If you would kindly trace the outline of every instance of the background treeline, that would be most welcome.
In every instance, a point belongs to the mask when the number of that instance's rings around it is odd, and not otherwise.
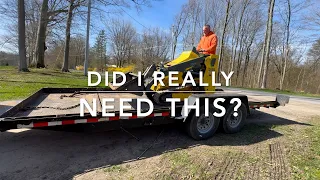
[[[320,94],[320,38],[320,14],[318,1],[280,0],[217,0],[213,1],[209,0],[189,0],[182,8],[176,17],[174,26],[175,32],[176,42],[182,42],[185,49],[197,44],[199,39],[202,35],[202,28],[203,24],[208,24],[212,26],[214,31],[219,36],[219,46],[217,52],[220,56],[220,68],[224,71],[235,71],[232,80],[232,85],[242,87],[280,89],[295,91],[301,91]]]
[[[91,37],[95,37],[95,42],[91,45],[89,59],[89,66],[102,71],[109,65],[115,65],[121,67],[134,64],[137,70],[143,70],[151,64],[169,60],[175,57],[184,50],[188,50],[197,45],[202,35],[202,28],[203,24],[209,24],[218,36],[219,42],[217,53],[220,57],[220,69],[224,71],[234,71],[232,85],[241,87],[280,89],[320,94],[320,70],[319,66],[320,58],[320,17],[319,4],[317,0],[210,0],[187,0],[181,8],[177,8],[177,13],[171,28],[166,30],[159,27],[146,27],[140,33],[131,22],[118,17],[125,14],[127,9],[134,8],[138,11],[153,4],[153,0],[92,0],[91,27]],[[59,68],[64,72],[83,64],[85,56],[85,34],[87,11],[87,0],[24,0],[25,7],[26,59],[28,67],[38,67]],[[17,4],[22,0],[2,0],[0,6],[1,28],[3,32],[0,41],[0,45],[8,51],[0,54],[0,65],[17,65],[18,39],[18,11]]]
[[[87,0],[45,0],[41,1],[33,0],[24,0],[25,9],[26,55],[26,65],[29,67],[46,68],[59,68],[63,71],[68,71],[84,64],[85,52],[85,31],[87,15]],[[150,6],[150,0],[137,0],[133,1],[125,0],[92,0],[91,23],[91,37],[96,37],[94,44],[91,45],[89,59],[89,66],[96,69],[101,70],[105,69],[107,64],[121,67],[130,64],[135,63],[138,69],[144,69],[151,64],[166,60],[168,56],[171,38],[170,33],[166,33],[158,27],[151,27],[139,33],[130,21],[116,18],[130,8],[135,8],[138,12],[143,7]],[[0,4],[0,17],[3,18],[2,24],[2,28],[6,33],[2,34],[1,41],[2,47],[12,52],[17,53],[18,49],[18,17],[17,6],[18,0],[3,0]],[[17,65],[17,58],[6,58],[0,58],[1,65]],[[11,53],[4,53],[11,57]]]

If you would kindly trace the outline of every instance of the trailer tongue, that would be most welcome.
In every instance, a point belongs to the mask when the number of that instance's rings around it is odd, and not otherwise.
[[[148,117],[141,117],[137,116],[137,105],[135,100],[139,98],[148,98],[145,93],[138,92],[114,91],[110,89],[100,88],[43,88],[7,111],[0,116],[0,130],[5,131],[10,129],[25,128],[35,128],[53,126],[59,126],[89,123],[108,123],[114,127],[116,121],[116,127],[139,126],[165,124],[181,121],[180,116],[171,117],[171,108],[170,104],[161,104],[163,105],[154,104],[154,111]],[[225,132],[235,132],[240,130],[242,125],[245,121],[249,108],[254,109],[262,107],[271,107],[275,108],[281,105],[288,103],[289,97],[278,95],[276,100],[266,100],[262,101],[243,95],[222,92],[211,94],[194,94],[190,97],[202,98],[209,98],[211,102],[218,97],[229,98],[237,97],[241,99],[243,108],[238,109],[243,115],[239,121],[239,127],[231,128],[237,131],[230,131],[230,128],[225,128]],[[116,109],[107,111],[116,115],[112,117],[103,117],[101,107],[97,105],[97,116],[93,118],[87,110],[82,118],[80,115],[79,99],[83,98],[90,101],[94,98],[98,99],[100,106],[102,98],[115,98],[114,104]],[[225,117],[212,119],[216,124],[211,124],[209,128],[209,134],[201,131],[200,125],[190,123],[194,117],[194,112],[190,110],[186,123],[190,126],[194,126],[189,133],[194,139],[205,139],[211,137],[215,131],[217,124],[230,121],[224,118],[234,111],[232,106],[225,104],[227,111]],[[130,103],[125,104],[131,108],[124,110],[128,113],[132,113],[132,116],[126,117],[120,117],[118,105],[120,98],[130,98],[134,100]],[[184,104],[177,104],[175,111],[180,113]],[[141,111],[147,112],[149,107],[141,105]],[[201,122],[201,116],[197,118]]]

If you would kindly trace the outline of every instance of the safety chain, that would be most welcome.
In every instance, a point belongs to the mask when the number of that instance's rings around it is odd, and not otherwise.
[[[76,108],[80,106],[80,103],[72,106],[66,107],[60,108],[62,107],[55,107],[43,106],[39,106],[27,107],[23,109],[25,110],[40,109],[48,109],[63,110],[67,110]]]
[[[61,94],[60,99],[63,99],[65,97],[76,97],[74,96],[81,93],[79,91],[75,91],[73,94],[69,95],[62,95]]]
[[[80,106],[80,103],[72,106],[66,107],[61,108],[63,107],[54,107],[44,106],[40,106],[26,107],[22,109],[26,110],[39,109],[48,109],[63,110],[68,110],[76,108]],[[74,96],[81,93],[79,91],[75,91],[73,94],[69,95],[62,95],[61,94],[60,99],[63,99],[65,97],[76,97]]]

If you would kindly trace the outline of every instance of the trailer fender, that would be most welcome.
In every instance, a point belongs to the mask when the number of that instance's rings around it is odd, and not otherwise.
[[[278,105],[283,106],[286,106],[284,105],[289,103],[289,99],[290,97],[285,95],[281,95],[277,94],[276,97],[276,103],[277,101]]]

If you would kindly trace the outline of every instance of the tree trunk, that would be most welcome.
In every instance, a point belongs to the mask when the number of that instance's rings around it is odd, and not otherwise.
[[[175,27],[175,26],[172,26],[172,55],[171,59],[173,60],[175,57],[175,55],[177,43],[178,34],[176,32],[179,30],[175,30]],[[176,28],[180,28],[178,27],[176,27]]]
[[[41,9],[40,19],[38,28],[36,45],[34,58],[32,62],[31,66],[39,68],[44,68],[45,66],[44,61],[45,43],[46,36],[46,32],[48,21],[48,0],[43,0],[42,6]]]
[[[300,91],[305,89],[303,87],[305,76],[305,70],[306,72],[305,68],[307,67],[304,67],[303,70],[303,74],[300,86]]]
[[[174,37],[173,48],[172,61],[175,57],[176,49],[177,43],[177,41],[176,37]]]
[[[223,71],[223,61],[222,61],[224,46],[224,40],[227,27],[228,23],[229,16],[230,4],[230,0],[228,0],[227,5],[225,19],[224,24],[223,31],[221,39],[219,57],[219,71]],[[218,74],[218,81],[220,82],[221,77],[219,72]]]
[[[299,73],[298,78],[296,82],[295,91],[297,92],[298,83],[300,79],[300,76],[302,72],[303,68],[302,68]]]
[[[245,11],[249,3],[249,0],[245,0],[245,2],[243,3],[245,3],[242,9],[240,16],[239,25],[237,35],[235,48],[233,53],[234,55],[232,59],[231,66],[231,71],[233,70],[234,64],[236,57],[236,51],[238,47],[239,42],[240,34],[242,28],[243,18]]]
[[[235,40],[236,36],[235,38],[236,31],[235,22],[234,23],[232,35],[232,40],[231,42],[232,46],[231,51],[231,55],[229,59],[230,59],[228,68],[228,72],[230,72],[232,70],[233,66],[232,61],[233,61],[234,53],[235,44]]]
[[[286,72],[287,64],[289,57],[289,45],[290,31],[291,15],[291,7],[290,0],[287,0],[288,10],[287,18],[286,31],[287,31],[286,34],[286,47],[285,58],[283,70],[282,77],[281,76],[280,90],[284,89],[283,88],[283,84],[285,77]]]
[[[261,89],[265,89],[267,85],[267,75],[269,63],[270,44],[272,33],[273,19],[273,15],[275,0],[270,0],[268,16],[267,34],[266,43],[266,49],[264,60],[265,61],[263,70],[264,69],[263,73]]]
[[[248,65],[250,60],[250,56],[251,46],[252,46],[255,35],[255,32],[251,37],[249,44],[248,46],[247,44],[246,50],[245,63],[243,71],[242,80],[242,87],[244,86],[244,82],[247,76],[247,69],[249,68]],[[248,86],[249,87],[250,85],[250,79],[249,77]],[[253,67],[253,73],[254,71],[254,65]]]
[[[193,47],[197,44],[195,42],[196,38],[195,40],[196,36],[196,25],[198,21],[199,17],[200,10],[199,7],[200,9],[198,2],[197,4],[195,0],[194,3],[195,7],[191,8],[193,9],[192,16],[190,17],[193,17],[192,22],[193,20],[192,25],[192,38],[191,36],[192,40],[191,38],[192,43],[192,47]]]
[[[252,72],[255,73],[250,76],[250,81],[249,79],[251,86],[250,86],[251,88],[255,87],[257,78],[254,78],[257,73],[259,72],[257,72],[258,70],[258,66],[257,68],[258,64],[258,63],[257,61],[260,54],[262,50],[262,46],[261,48],[260,46],[257,54],[255,58],[254,59],[253,69]],[[253,77],[253,81],[252,83],[252,79]]]
[[[88,0],[88,5],[87,3],[88,9],[87,15],[86,34],[86,38],[85,53],[84,70],[84,75],[86,76],[88,75],[89,55],[89,50],[90,52],[89,47],[90,49],[89,44],[90,29],[91,11],[91,0]]]
[[[244,87],[244,84],[246,77],[247,70],[250,58],[250,47],[248,47],[246,51],[245,61],[242,77],[242,81],[241,86]]]
[[[238,58],[236,72],[236,83],[238,86],[238,80],[241,67],[242,62],[243,48],[243,36],[244,36],[242,33],[240,40],[240,46],[239,46],[240,48],[238,54]]]
[[[25,38],[25,9],[24,0],[18,0],[18,24],[19,38],[18,42],[19,50],[19,71],[27,72],[29,71],[27,67],[26,55]]]
[[[264,65],[264,59],[266,46],[265,44],[267,36],[267,30],[265,34],[265,39],[263,44],[262,53],[261,59],[260,63],[259,70],[257,78],[257,82],[256,86],[259,87],[260,87],[261,78],[263,63]]]
[[[71,28],[72,18],[73,13],[72,12],[74,8],[74,0],[71,0],[69,5],[68,12],[66,28],[66,34],[65,45],[64,56],[64,60],[63,65],[61,71],[64,72],[69,72],[68,66],[69,58],[70,41],[70,32]]]

